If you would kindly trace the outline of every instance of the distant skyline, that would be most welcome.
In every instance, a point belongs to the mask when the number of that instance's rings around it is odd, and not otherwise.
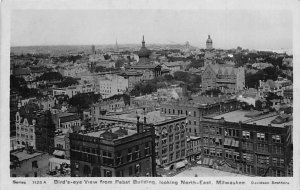
[[[239,47],[251,49],[267,49],[271,50],[288,49],[292,49],[293,37],[293,31],[292,12],[285,10],[276,11],[274,10],[13,10],[11,18],[11,46],[18,46],[71,45],[96,45],[115,44],[118,40],[118,45],[127,44],[141,44],[143,34],[147,44],[183,44],[187,41],[193,46],[200,48],[204,48],[207,37],[210,35],[213,41],[214,48],[222,48],[226,49]]]

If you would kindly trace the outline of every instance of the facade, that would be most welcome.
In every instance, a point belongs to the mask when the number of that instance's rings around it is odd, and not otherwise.
[[[128,70],[129,71],[124,71],[119,74],[121,76],[125,78],[126,79],[128,79],[128,91],[131,91],[134,87],[134,86],[140,82],[141,82],[141,81],[143,77],[143,73],[141,72],[136,71],[132,71]]]
[[[50,111],[47,111],[37,119],[37,124],[35,128],[36,144],[36,150],[43,151],[41,152],[46,152],[50,154],[52,154],[52,153],[54,149],[54,145],[55,129],[55,125],[52,119],[52,116]]]
[[[154,148],[154,133],[153,129],[149,126],[144,125],[137,122],[135,128],[136,129],[129,129],[121,125],[102,125],[101,128],[95,128],[95,130],[83,134],[79,133],[70,133],[71,161],[71,177],[111,177],[156,176],[155,163],[155,157],[153,152]]]
[[[19,150],[12,151],[10,154],[10,176],[13,177],[44,177],[48,169],[49,159],[49,155],[43,152],[39,152],[37,151],[30,153],[29,154],[26,150],[18,149]]]
[[[259,96],[262,98],[267,97],[269,92],[273,93],[279,96],[284,96],[284,91],[289,90],[291,90],[293,87],[292,82],[289,80],[285,79],[281,77],[277,77],[279,78],[275,81],[271,80],[264,81],[260,80],[259,85],[259,89],[258,87],[259,92]]]
[[[235,93],[241,91],[245,88],[245,71],[243,67],[235,68],[231,66],[224,66],[216,64],[210,64],[206,66],[204,71],[202,75],[202,89],[204,90],[215,89],[219,89],[223,92],[228,93]]]
[[[81,121],[78,115],[73,113],[58,113],[53,115],[53,120],[56,126],[56,129],[68,129],[74,127],[74,126],[79,127],[81,126]]]
[[[112,75],[107,75],[98,79],[99,89],[99,91],[103,98],[108,98],[114,95],[120,94],[124,94],[128,89],[128,79],[125,79],[124,77],[114,74]]]
[[[144,118],[144,123],[152,123],[155,130],[155,149],[156,165],[165,169],[170,170],[175,169],[179,167],[185,166],[186,150],[187,145],[186,144],[187,133],[186,122],[186,116],[162,116],[159,111],[154,111],[146,113],[143,113],[143,110],[136,110],[137,113],[132,113],[120,115],[112,116],[101,116],[95,119],[95,123],[98,123],[100,125],[118,123],[127,126],[132,129],[135,123],[136,117]]]
[[[206,165],[214,168],[226,170],[233,172],[241,173],[253,176],[271,176],[278,177],[287,176],[287,170],[292,160],[291,151],[292,153],[292,141],[290,141],[292,122],[288,122],[281,124],[273,124],[273,120],[277,118],[278,114],[269,114],[251,119],[244,116],[245,112],[241,111],[236,111],[214,117],[206,117],[202,119],[201,124],[201,150],[201,160],[203,165]]]
[[[108,112],[120,112],[124,110],[126,106],[123,98],[119,98],[121,99],[117,99],[109,100],[97,103],[92,106],[92,110],[95,112],[93,114],[98,116],[103,115]]]
[[[180,100],[166,102],[161,104],[161,111],[162,115],[176,115],[183,116],[187,117],[187,121],[188,135],[193,136],[199,137],[201,134],[200,126],[200,122],[203,116],[214,114],[224,113],[235,110],[239,108],[238,101],[233,98],[224,96],[222,97],[213,97],[199,96],[191,99],[190,100],[186,99],[178,99]]]
[[[61,95],[66,95],[70,98],[78,94],[83,93],[95,92],[94,86],[91,84],[88,84],[84,85],[80,85],[72,86],[64,88],[54,88],[53,91],[52,95],[53,97]]]
[[[15,117],[16,117],[15,123],[16,129],[16,148],[22,148],[28,146],[32,146],[34,150],[35,148],[36,150],[36,137],[35,133],[37,122],[36,124],[36,119],[33,112],[30,113],[30,111],[23,107],[16,113]]]

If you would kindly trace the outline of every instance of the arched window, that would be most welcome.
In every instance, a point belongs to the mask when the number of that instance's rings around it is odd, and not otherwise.
[[[171,124],[169,127],[169,132],[172,133],[173,131],[173,126]]]

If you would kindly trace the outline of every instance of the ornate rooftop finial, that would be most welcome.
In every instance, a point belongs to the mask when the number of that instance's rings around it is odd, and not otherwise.
[[[142,47],[145,47],[144,34],[143,36],[142,43]]]

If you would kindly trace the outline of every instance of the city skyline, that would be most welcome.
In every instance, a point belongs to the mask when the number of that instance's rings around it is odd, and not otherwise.
[[[288,11],[250,11],[232,10],[228,11],[224,10],[176,10],[92,10],[45,10],[41,11],[35,10],[20,10],[13,11],[11,29],[11,46],[37,46],[60,45],[102,45],[115,44],[117,39],[118,45],[127,44],[140,44],[143,34],[147,44],[183,44],[188,40],[193,47],[204,48],[207,37],[210,34],[215,48],[222,48],[226,49],[235,48],[238,46],[249,49],[268,50],[292,49],[292,14]]]

